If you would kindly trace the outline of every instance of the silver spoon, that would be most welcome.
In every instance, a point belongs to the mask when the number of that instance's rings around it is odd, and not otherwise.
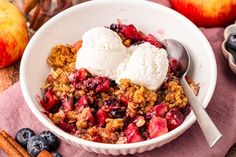
[[[211,147],[219,140],[222,135],[214,124],[211,119],[207,113],[203,108],[199,101],[187,82],[185,78],[190,66],[190,59],[189,55],[187,51],[182,44],[177,41],[173,39],[166,39],[162,42],[165,47],[169,57],[174,58],[178,60],[180,65],[180,72],[179,76],[181,77],[180,82],[185,92],[186,97],[187,97],[190,104],[198,122],[201,129],[202,130],[209,145]]]

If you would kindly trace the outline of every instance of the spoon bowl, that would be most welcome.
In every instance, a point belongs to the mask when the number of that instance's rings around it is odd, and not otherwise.
[[[190,58],[189,54],[182,45],[183,44],[181,44],[177,41],[173,39],[166,39],[162,42],[165,47],[166,50],[168,54],[169,59],[170,58],[174,58],[178,60],[179,66],[179,76],[181,76],[185,73],[188,72],[190,65],[190,61],[189,57]],[[186,53],[182,53],[183,52],[187,52]],[[180,53],[178,52],[182,52]]]
[[[179,61],[179,71],[180,83],[182,86],[186,96],[193,111],[201,128],[210,147],[213,147],[216,142],[222,137],[222,135],[214,124],[210,117],[209,116],[200,103],[198,99],[190,87],[188,83],[185,78],[185,77],[188,72],[191,63],[190,61],[190,57],[188,52],[182,44],[176,40],[172,39],[166,39],[162,42],[168,54],[169,59],[170,58],[174,58]]]

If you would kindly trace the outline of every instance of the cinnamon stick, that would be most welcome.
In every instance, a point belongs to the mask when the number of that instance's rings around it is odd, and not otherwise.
[[[36,20],[38,15],[41,8],[41,5],[39,4],[37,4],[36,8],[33,15],[30,19],[30,28],[32,28]]]
[[[25,157],[9,142],[1,133],[0,135],[0,148],[10,157]]]
[[[45,17],[49,16],[49,11],[51,7],[51,0],[40,0],[39,9],[39,11],[36,18],[33,23],[31,27],[32,29],[37,30],[38,30],[41,25],[43,24]]]
[[[5,131],[3,129],[0,133],[1,134],[6,138],[4,139],[7,139],[11,145],[13,145],[17,151],[18,151],[25,157],[30,157],[30,156],[26,150],[18,143]]]
[[[72,0],[57,0],[57,7],[53,10],[52,15],[53,16],[66,9],[72,6],[73,6],[73,4]]]
[[[26,16],[35,6],[36,8],[36,6],[39,2],[39,0],[25,0],[24,3],[23,10],[23,12]]]
[[[45,150],[43,150],[36,156],[39,157],[53,157],[53,155],[49,152]]]

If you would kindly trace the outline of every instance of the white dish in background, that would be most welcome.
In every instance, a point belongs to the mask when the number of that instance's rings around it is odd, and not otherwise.
[[[233,55],[228,51],[227,50],[225,47],[225,44],[227,39],[230,34],[235,33],[236,33],[236,22],[235,20],[235,24],[229,25],[229,26],[225,28],[224,33],[224,40],[221,47],[222,51],[222,52],[224,56],[228,61],[230,69],[236,74],[236,63],[234,61]]]
[[[141,153],[161,146],[173,140],[186,131],[196,120],[195,116],[192,112],[179,127],[159,137],[149,140],[136,143],[126,144],[105,144],[88,141],[78,138],[63,131],[55,125],[42,113],[43,109],[34,97],[40,94],[40,88],[45,80],[51,69],[47,62],[47,58],[52,48],[58,44],[72,44],[81,38],[83,33],[88,29],[99,26],[107,26],[119,20],[126,24],[133,24],[139,29],[147,34],[150,33],[159,39],[168,38],[172,38],[181,42],[189,51],[191,58],[191,66],[189,74],[193,80],[200,84],[201,88],[198,97],[204,108],[209,104],[215,88],[217,74],[215,57],[211,47],[206,38],[198,28],[186,18],[174,11],[168,8],[155,3],[146,1],[108,0],[102,0],[98,1],[92,1],[77,5],[57,15],[51,19],[37,31],[30,41],[26,48],[21,62],[20,73],[20,81],[23,94],[26,101],[33,114],[49,129],[62,139],[73,145],[93,152],[113,155]]]

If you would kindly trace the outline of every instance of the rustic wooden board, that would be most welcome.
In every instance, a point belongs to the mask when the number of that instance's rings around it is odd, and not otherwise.
[[[10,86],[17,82],[18,80],[19,82],[19,71],[20,61],[17,61],[17,62],[10,66],[5,68],[0,68],[0,93],[1,93],[5,90]]]

